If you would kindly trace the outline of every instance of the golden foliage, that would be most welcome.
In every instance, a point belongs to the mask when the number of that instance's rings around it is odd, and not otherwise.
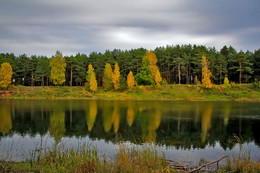
[[[1,64],[0,71],[0,87],[3,88],[7,88],[11,82],[13,71],[12,73],[12,68],[10,64],[5,62],[6,63]]]
[[[95,122],[96,117],[97,113],[97,101],[95,100],[91,101],[90,100],[89,107],[89,113],[87,117],[87,121],[88,131],[90,132],[92,129]]]
[[[55,57],[50,59],[51,74],[50,77],[53,83],[53,84],[58,85],[62,85],[65,81],[66,62],[64,58],[62,56],[61,52],[57,51]]]
[[[201,138],[202,142],[205,142],[208,135],[208,130],[210,129],[211,125],[212,108],[212,104],[208,104],[210,105],[205,105],[205,110],[203,111],[202,118],[201,122],[202,128]]]
[[[127,84],[129,89],[132,89],[135,84],[135,81],[132,71],[130,71],[127,77]]]
[[[201,59],[202,63],[202,85],[207,88],[212,88],[212,86],[211,79],[210,79],[212,75],[209,69],[208,70],[209,64],[209,62],[207,61],[205,56],[202,56],[202,61]]]
[[[111,66],[109,63],[106,63],[104,73],[103,82],[103,86],[105,89],[106,90],[111,90],[113,86],[112,76],[113,74]]]
[[[131,127],[134,121],[134,119],[135,113],[131,102],[128,103],[127,114],[127,122],[129,126],[130,127]]]
[[[91,75],[90,82],[89,86],[90,84],[90,90],[94,92],[98,91],[97,90],[97,82],[96,77],[94,71]]]
[[[119,63],[115,63],[114,73],[112,74],[112,78],[114,86],[115,89],[118,90],[120,86],[120,81],[119,80],[120,76],[120,72],[119,69],[120,71],[118,64]]]
[[[161,86],[162,78],[160,74],[160,73],[158,68],[155,76],[155,82],[158,88],[159,87]]]
[[[86,79],[88,84],[90,83],[91,79],[91,75],[94,71],[94,69],[92,65],[90,63],[88,67],[87,75]]]
[[[156,71],[157,73],[158,68],[157,64],[156,66],[157,60],[155,53],[152,51],[147,51],[144,57],[143,58],[143,59],[147,58],[149,62],[150,74],[152,78],[153,81],[155,81]]]

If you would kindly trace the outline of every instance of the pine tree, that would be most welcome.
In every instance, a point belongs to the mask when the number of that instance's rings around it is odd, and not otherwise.
[[[9,63],[5,62],[6,63],[1,64],[0,71],[0,87],[3,88],[7,88],[11,82],[13,72],[12,69],[11,65]]]
[[[50,76],[53,83],[53,84],[57,85],[61,85],[65,82],[65,78],[66,64],[65,60],[62,56],[61,52],[57,51],[55,57],[50,59],[51,75],[52,76]]]
[[[120,79],[119,81],[120,77],[120,73],[118,63],[115,64],[114,72],[112,76],[114,87],[117,91],[118,90],[120,86]]]
[[[147,58],[145,57],[144,59],[143,57],[142,64],[141,72],[137,74],[135,78],[138,84],[141,85],[149,85],[153,82],[152,81],[150,73],[149,62]]]
[[[103,82],[103,86],[105,90],[111,90],[113,87],[112,75],[113,75],[112,69],[110,64],[108,63],[106,63],[104,73]]]
[[[212,75],[209,69],[208,70],[209,64],[209,62],[207,61],[205,56],[202,56],[202,61],[201,59],[202,63],[202,85],[207,88],[212,88],[212,86],[211,79],[210,79]]]
[[[127,85],[129,89],[132,89],[135,83],[135,81],[132,71],[130,71],[127,77]]]
[[[161,86],[160,82],[161,84],[162,78],[160,74],[159,69],[157,69],[156,76],[155,75],[155,80],[157,87],[160,87]]]

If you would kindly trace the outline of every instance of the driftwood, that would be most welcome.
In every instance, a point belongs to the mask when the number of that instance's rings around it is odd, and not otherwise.
[[[213,164],[220,161],[221,160],[229,156],[227,155],[226,155],[221,158],[212,162],[210,162],[198,167],[199,168],[194,168],[194,169],[186,173],[191,173],[197,171],[198,171],[202,168],[209,165]]]

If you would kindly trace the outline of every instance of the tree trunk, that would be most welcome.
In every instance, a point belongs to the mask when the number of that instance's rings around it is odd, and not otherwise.
[[[44,86],[44,76],[42,76],[42,81],[41,86]]]
[[[189,68],[187,63],[186,68],[186,84],[190,83],[188,82],[189,80]]]
[[[31,86],[34,86],[34,77],[33,72],[32,70],[32,75],[31,79],[32,81]]]
[[[178,73],[179,81],[179,85],[181,83],[181,79],[180,70],[180,63],[178,63]]]
[[[171,77],[170,70],[170,63],[168,58],[168,81],[170,82]]]
[[[241,85],[242,74],[242,70],[241,72],[242,68],[242,63],[243,62],[239,61],[239,65],[240,73],[239,80]]]
[[[72,69],[72,64],[71,66],[71,74],[70,85],[72,88],[72,76],[73,78],[72,74],[73,76]]]
[[[222,62],[220,65],[220,86],[222,83]]]

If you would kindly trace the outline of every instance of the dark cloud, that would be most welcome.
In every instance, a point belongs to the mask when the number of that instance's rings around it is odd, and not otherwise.
[[[102,51],[115,48],[128,49],[142,47],[149,49],[168,44],[202,44],[208,46],[214,46],[219,49],[224,45],[233,45],[236,49],[251,50],[259,49],[260,27],[260,23],[258,22],[260,15],[258,8],[260,4],[260,0],[250,0],[246,1],[238,0],[220,0],[216,1],[200,0],[195,1],[179,0],[164,0],[160,1],[152,0],[109,0],[105,1],[101,0],[78,0],[72,1],[68,0],[58,1],[47,0],[43,1],[39,0],[25,0],[21,1],[11,0],[0,0],[0,52],[13,52],[17,54],[25,53],[29,55],[35,54],[39,55],[42,54],[50,56],[54,54],[56,50],[61,50],[63,54],[88,53],[95,51]]]

